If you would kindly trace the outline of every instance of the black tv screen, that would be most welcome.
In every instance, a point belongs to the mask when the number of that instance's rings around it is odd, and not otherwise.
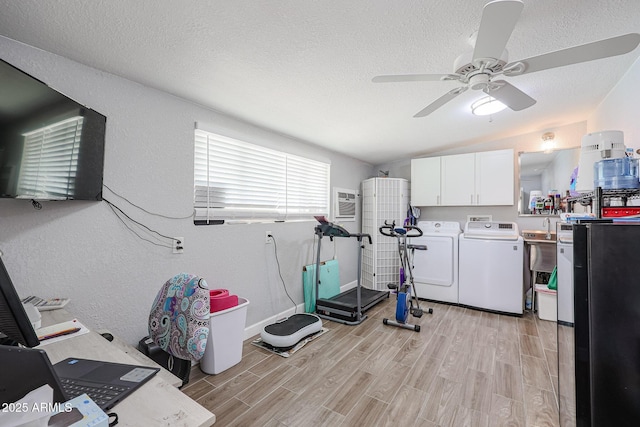
[[[76,102],[8,63],[0,59],[0,197],[42,200],[102,200],[102,189],[106,117],[99,113]]]

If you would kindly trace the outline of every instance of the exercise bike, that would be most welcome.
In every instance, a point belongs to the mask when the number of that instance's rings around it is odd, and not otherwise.
[[[427,250],[427,245],[412,245],[407,243],[407,239],[413,237],[419,237],[423,235],[422,231],[419,227],[406,224],[402,227],[396,228],[395,222],[389,223],[385,220],[385,224],[379,228],[380,233],[385,236],[398,238],[398,250],[400,261],[399,280],[398,284],[393,283],[387,284],[388,288],[397,291],[397,299],[395,316],[395,320],[383,318],[383,324],[414,330],[416,332],[420,332],[420,325],[414,325],[407,323],[409,314],[417,318],[422,317],[423,313],[415,288],[413,276],[413,254],[415,250]],[[433,308],[427,310],[428,314],[433,314]],[[411,256],[408,255],[411,250]]]

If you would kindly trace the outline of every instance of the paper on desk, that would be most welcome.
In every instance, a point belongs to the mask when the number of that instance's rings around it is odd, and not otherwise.
[[[58,411],[49,411],[54,408],[53,401],[53,389],[47,384],[46,384],[30,392],[21,399],[11,404],[7,404],[0,413],[0,425],[4,427],[47,427],[49,418]]]
[[[70,321],[64,322],[42,328],[36,329],[36,334],[41,341],[40,345],[38,347],[82,335],[88,333],[89,329],[76,319]],[[78,328],[81,330],[70,334],[44,340],[39,338],[71,329]]]

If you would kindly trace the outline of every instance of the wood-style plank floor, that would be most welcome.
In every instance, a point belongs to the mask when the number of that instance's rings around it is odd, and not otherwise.
[[[266,426],[270,427],[301,426],[412,426],[416,427],[453,426],[558,426],[557,389],[557,353],[556,324],[528,314],[521,318],[495,314],[449,305],[421,302],[423,308],[433,307],[434,312],[417,319],[410,317],[410,322],[422,325],[420,333],[384,325],[381,319],[394,317],[396,299],[392,297],[369,311],[368,318],[361,325],[349,326],[325,320],[329,331],[288,358],[278,356],[252,345],[249,340],[244,343],[242,362],[218,375],[207,375],[194,366],[190,382],[182,391],[216,414],[216,426]]]

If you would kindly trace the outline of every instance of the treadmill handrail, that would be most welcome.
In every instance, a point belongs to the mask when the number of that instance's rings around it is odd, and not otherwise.
[[[362,241],[363,238],[367,238],[370,245],[372,244],[372,239],[370,234],[364,233],[353,233],[348,237],[353,237],[357,238],[358,241]]]

